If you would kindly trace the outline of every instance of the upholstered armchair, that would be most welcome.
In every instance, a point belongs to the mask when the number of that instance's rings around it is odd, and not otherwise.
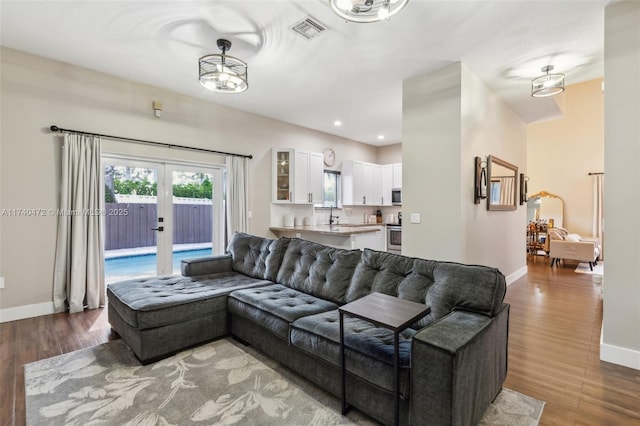
[[[565,228],[552,228],[548,230],[549,246],[549,255],[552,260],[551,267],[562,259],[576,260],[582,262],[588,262],[591,270],[593,270],[593,265],[597,264],[601,249],[599,238],[584,238],[576,234],[570,234]]]

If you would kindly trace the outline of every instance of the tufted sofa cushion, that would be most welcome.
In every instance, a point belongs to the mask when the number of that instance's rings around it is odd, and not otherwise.
[[[337,309],[337,304],[324,300],[279,284],[274,284],[265,287],[235,291],[229,295],[228,306],[229,312],[249,319],[287,341],[289,337],[289,324],[301,317],[331,310]]]
[[[425,296],[427,287],[433,284],[433,280],[414,274],[414,259],[405,256],[365,249],[362,255],[361,261],[358,265],[354,274],[347,293],[346,301],[351,302],[373,292],[378,292],[399,297],[421,303],[425,303]]]
[[[347,371],[389,391],[393,391],[394,375],[393,367],[394,349],[394,336],[391,330],[377,326],[367,321],[344,315],[344,336],[346,364]],[[319,357],[336,366],[340,366],[340,360],[339,313],[337,309],[327,312],[304,317],[297,320],[291,325],[291,345],[311,354]],[[401,393],[406,396],[409,389],[408,370],[410,366],[411,338],[417,332],[412,329],[406,329],[400,333],[399,344]]]
[[[229,243],[227,250],[232,256],[232,266],[233,270],[254,278],[264,279],[274,281],[280,266],[289,239],[285,238],[275,240],[255,236],[243,233],[235,233],[232,237]]]
[[[329,247],[321,244],[294,238],[289,241],[276,281],[281,284],[324,299],[340,304],[344,304],[346,293],[357,265],[360,261],[362,252],[358,250],[348,250]]]
[[[496,269],[483,266],[467,265],[449,262],[425,260],[365,249],[360,263],[357,268],[347,293],[347,303],[375,291],[421,303],[425,303],[431,307],[431,313],[412,326],[418,329],[446,315],[455,309],[468,310],[493,317],[501,307],[506,291],[506,284],[503,274]]]
[[[431,313],[423,319],[425,324],[443,317],[454,310],[463,310],[477,313],[492,317],[496,315],[501,309],[506,292],[506,282],[503,274],[497,269],[484,266],[462,264],[451,262],[432,262],[416,259],[416,269],[421,273],[429,274],[433,277],[434,285],[427,290],[426,304],[431,306]]]
[[[188,277],[171,275],[123,281],[107,285],[107,293],[110,306],[115,309],[124,322],[135,329],[149,329],[189,321],[194,318],[205,317],[216,311],[225,311],[227,302],[226,295],[234,290],[248,287],[269,285],[269,281],[252,278],[235,272],[227,272],[209,275],[203,275],[196,277]]]

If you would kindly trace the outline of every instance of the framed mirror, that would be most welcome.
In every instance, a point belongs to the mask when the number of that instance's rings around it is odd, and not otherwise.
[[[563,227],[564,205],[563,199],[557,195],[549,193],[545,191],[541,191],[530,196],[527,202],[527,218],[528,222],[537,221],[541,220],[548,223],[550,227]]]
[[[491,155],[487,159],[487,181],[488,185],[487,196],[487,209],[501,211],[512,210],[516,210],[517,206],[517,186],[518,168],[514,165]]]

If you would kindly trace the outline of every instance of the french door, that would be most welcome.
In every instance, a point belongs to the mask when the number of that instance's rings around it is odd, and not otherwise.
[[[112,157],[103,157],[103,164],[105,176],[105,274],[107,283],[131,278],[180,273],[181,259],[206,256],[223,252],[224,239],[223,169],[187,163],[173,163]]]

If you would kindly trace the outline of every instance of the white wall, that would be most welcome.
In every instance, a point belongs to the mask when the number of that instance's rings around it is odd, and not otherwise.
[[[487,211],[485,202],[478,205],[473,203],[474,170],[474,156],[485,158],[492,154],[522,168],[526,163],[526,128],[521,119],[489,90],[477,77],[462,64],[456,63],[421,76],[405,80],[403,87],[403,231],[403,254],[428,258],[482,264],[498,267],[510,282],[526,272],[525,234],[526,212],[524,205],[515,211]],[[421,224],[410,224],[410,213],[421,213]]]
[[[321,152],[323,148],[334,147],[338,163],[345,159],[359,159],[372,162],[377,161],[377,149],[371,146],[185,96],[9,49],[1,48],[1,112],[0,149],[2,153],[0,167],[0,206],[5,209],[48,209],[58,207],[60,172],[60,138],[46,130],[53,124],[67,128],[253,155],[250,165],[251,183],[249,204],[253,214],[249,231],[259,235],[269,235],[271,191],[271,147],[290,147]],[[0,291],[0,321],[21,317],[21,309],[35,315],[49,312],[52,298],[52,284],[56,231],[56,217],[46,215],[41,217],[0,217],[0,276],[6,277],[6,288]],[[201,154],[109,141],[105,141],[107,151],[175,160],[182,159],[224,164],[223,156]],[[162,101],[164,109],[161,119],[153,118],[152,100]],[[224,94],[212,94],[212,99]]]
[[[397,143],[399,144],[386,145],[378,148],[377,164],[383,164],[402,163],[402,143]]]
[[[403,231],[402,254],[437,260],[463,261],[464,232],[462,228],[461,169],[461,64],[457,63],[424,75],[408,79],[403,82]],[[410,223],[411,213],[421,214],[421,224]]]
[[[638,165],[640,158],[640,47],[640,1],[624,1],[607,6],[605,10],[605,195],[604,227],[607,255],[604,279],[603,320],[602,340],[600,355],[602,360],[640,369],[640,169]]]
[[[474,190],[474,174],[473,159],[477,156],[486,159],[487,155],[493,155],[518,167],[518,173],[526,173],[527,161],[527,148],[526,124],[472,72],[463,65],[462,70],[462,100],[461,203],[463,212],[462,225],[467,238],[464,249],[464,262],[468,263],[496,266],[504,273],[509,284],[526,273],[526,205],[521,206],[517,203],[517,211],[487,211],[485,199],[478,205],[473,204]]]

